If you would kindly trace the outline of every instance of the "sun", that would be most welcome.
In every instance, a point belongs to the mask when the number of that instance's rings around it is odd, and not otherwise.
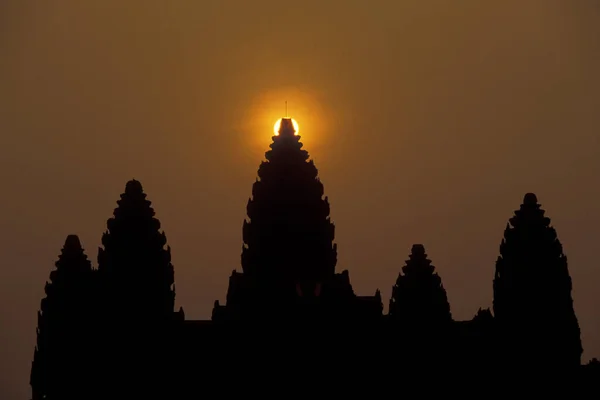
[[[278,119],[274,125],[274,135],[277,136],[279,135],[279,131],[282,119]],[[297,121],[292,118],[291,120],[294,128],[294,135],[298,135],[299,133],[299,126],[297,122]]]

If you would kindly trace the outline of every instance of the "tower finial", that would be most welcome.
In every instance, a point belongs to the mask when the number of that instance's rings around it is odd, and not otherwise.
[[[287,101],[285,101],[285,116],[287,119],[288,115],[287,106]]]

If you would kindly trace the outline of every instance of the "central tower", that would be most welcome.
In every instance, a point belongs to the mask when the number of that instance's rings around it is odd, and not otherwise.
[[[261,162],[258,172],[258,178],[253,185],[252,194],[247,206],[247,218],[243,225],[243,235],[242,266],[244,274],[261,284],[273,284],[295,288],[306,285],[313,286],[318,284],[334,274],[337,257],[337,251],[334,242],[334,226],[329,217],[330,207],[316,168],[307,151],[302,149],[296,122],[290,118],[282,118],[278,124],[278,130],[272,138],[271,149],[265,153],[266,161]]]
[[[313,319],[326,314],[331,315],[342,309],[353,308],[356,299],[346,271],[336,275],[337,247],[333,242],[335,228],[329,217],[330,207],[316,168],[307,151],[302,149],[297,123],[291,118],[285,117],[276,123],[272,143],[258,169],[258,177],[252,188],[252,195],[247,204],[247,217],[243,223],[243,242],[241,258],[242,272],[233,271],[229,281],[226,304],[221,306],[217,300],[213,311],[213,321],[245,321],[259,319],[272,321]]]

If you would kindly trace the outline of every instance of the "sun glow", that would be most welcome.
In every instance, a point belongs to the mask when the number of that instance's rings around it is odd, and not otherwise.
[[[274,135],[277,136],[279,135],[279,131],[282,119],[278,119],[274,125]],[[295,132],[294,135],[298,135],[299,133],[299,126],[297,122],[293,119],[291,119],[294,129]]]

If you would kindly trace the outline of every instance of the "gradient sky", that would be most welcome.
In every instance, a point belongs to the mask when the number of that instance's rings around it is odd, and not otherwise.
[[[367,295],[380,288],[387,304],[393,283],[413,243],[424,243],[446,287],[455,319],[470,319],[480,307],[491,307],[494,264],[505,224],[527,191],[534,191],[552,219],[570,261],[575,307],[581,325],[585,360],[600,356],[599,282],[600,170],[600,4],[593,0],[429,1],[419,0],[267,0],[141,1],[127,0],[2,0],[0,7],[0,177],[3,195],[0,199],[0,399],[29,399],[28,378],[35,340],[36,317],[45,284],[67,234],[78,233],[94,266],[101,235],[127,180],[139,178],[154,205],[172,248],[176,274],[177,302],[191,319],[209,318],[214,299],[224,300],[231,270],[240,269],[241,229],[256,170],[271,140],[272,125],[284,112],[284,101],[289,101],[289,114],[298,120],[305,147],[315,160],[331,203],[339,250],[338,270],[348,269],[356,292]]]

